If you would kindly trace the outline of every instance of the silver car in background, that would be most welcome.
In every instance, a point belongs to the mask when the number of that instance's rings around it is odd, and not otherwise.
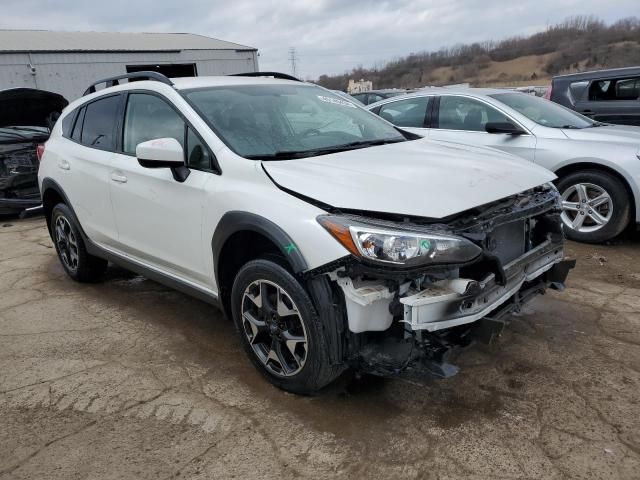
[[[558,177],[557,186],[562,196],[564,211],[562,215],[567,236],[573,240],[596,243],[607,241],[617,236],[631,223],[640,223],[640,127],[610,125],[597,122],[550,101],[522,93],[497,89],[474,89],[428,88],[413,94],[392,98],[367,106],[368,109],[397,126],[430,139],[499,149],[536,163],[554,172]]]

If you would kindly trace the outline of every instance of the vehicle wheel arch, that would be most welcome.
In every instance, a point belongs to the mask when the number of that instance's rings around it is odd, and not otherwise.
[[[57,182],[50,178],[45,178],[42,182],[41,192],[42,198],[42,204],[46,222],[50,234],[51,232],[51,216],[53,209],[57,204],[62,203],[68,206],[73,211],[72,207],[67,196],[61,186]]]
[[[599,171],[612,175],[622,182],[629,197],[631,210],[631,218],[636,218],[637,203],[638,198],[626,176],[616,169],[607,165],[590,161],[581,160],[575,162],[566,164],[554,171],[558,178],[555,182],[556,183],[564,176],[581,171]]]
[[[231,311],[230,307],[231,291],[236,274],[244,264],[253,259],[271,257],[296,276],[309,268],[298,247],[288,234],[278,225],[266,218],[249,212],[239,211],[231,211],[223,215],[214,232],[211,243],[213,258],[214,273],[220,302],[227,317],[231,319]]]

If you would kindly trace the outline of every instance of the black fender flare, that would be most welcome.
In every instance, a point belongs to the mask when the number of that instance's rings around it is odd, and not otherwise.
[[[218,268],[221,252],[227,240],[234,234],[241,231],[250,231],[261,234],[275,244],[281,252],[294,273],[299,274],[309,269],[308,265],[299,248],[287,233],[275,223],[259,215],[243,211],[231,211],[224,214],[217,225],[212,238],[213,263],[216,282],[219,286],[219,275]]]
[[[44,207],[44,197],[47,190],[54,190],[63,200],[75,218],[75,221],[79,229],[83,241],[89,253],[96,256],[103,257],[100,253],[100,249],[93,243],[84,230],[73,207],[73,206],[64,190],[56,181],[49,177],[43,179],[41,187],[41,195]],[[50,222],[51,220],[45,209],[45,218],[50,235],[52,235]]]
[[[44,206],[45,193],[49,190],[55,191],[64,201],[64,202],[72,212],[77,220],[77,216],[69,199],[64,190],[56,181],[49,177],[45,177],[42,182],[40,190],[42,201]],[[46,219],[47,225],[50,232],[50,220],[49,215],[46,215]],[[86,237],[85,234],[81,227],[81,234]]]
[[[217,226],[212,239],[212,246],[215,276],[219,293],[222,288],[219,276],[220,255],[227,240],[235,233],[242,231],[249,231],[259,233],[276,245],[294,274],[298,275],[301,283],[307,290],[315,306],[326,334],[330,341],[330,358],[332,365],[343,365],[347,355],[346,337],[348,330],[345,314],[345,307],[335,298],[330,284],[326,276],[318,276],[314,278],[305,278],[302,274],[310,269],[307,263],[298,247],[284,230],[275,223],[259,215],[243,211],[231,211],[224,214]],[[226,315],[231,318],[228,306],[224,305],[224,299],[221,299]]]

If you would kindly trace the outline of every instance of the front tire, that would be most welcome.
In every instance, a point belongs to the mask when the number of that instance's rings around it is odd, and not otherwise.
[[[328,340],[323,332],[319,317],[307,292],[289,271],[279,264],[267,259],[257,259],[249,262],[242,267],[235,278],[231,296],[233,318],[245,351],[256,368],[274,385],[284,390],[299,394],[313,394],[334,380],[343,370],[330,364]]]
[[[615,176],[606,172],[595,170],[586,170],[569,174],[559,180],[557,186],[562,197],[563,207],[562,219],[566,236],[572,240],[589,243],[601,243],[612,239],[622,233],[629,223],[630,217],[630,199],[624,184]]]
[[[61,203],[54,207],[51,214],[51,235],[60,261],[66,273],[74,280],[80,282],[95,282],[101,279],[106,270],[108,264],[106,260],[90,255],[87,251],[75,216],[67,205]]]

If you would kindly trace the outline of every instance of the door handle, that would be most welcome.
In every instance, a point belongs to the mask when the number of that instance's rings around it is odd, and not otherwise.
[[[126,183],[127,181],[127,177],[121,174],[116,173],[112,173],[111,175],[111,179],[116,182],[121,183]]]
[[[587,116],[593,115],[596,112],[589,110],[583,110],[581,113]]]
[[[58,167],[63,170],[70,170],[70,163],[66,160],[63,159],[58,161]]]

